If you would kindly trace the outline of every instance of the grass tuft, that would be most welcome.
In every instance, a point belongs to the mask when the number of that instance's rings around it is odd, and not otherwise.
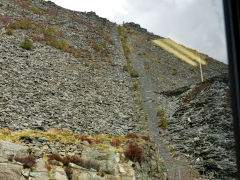
[[[168,124],[166,119],[167,118],[163,117],[159,119],[159,127],[160,125],[163,129],[167,129],[168,128]]]
[[[165,114],[163,110],[161,109],[160,108],[157,112],[157,116],[160,117],[164,117]]]
[[[168,128],[168,124],[166,118],[164,117],[165,115],[164,111],[161,109],[160,108],[157,112],[157,117],[159,117],[158,123],[160,127],[164,128],[162,129],[167,129]]]
[[[139,89],[139,83],[137,81],[133,83],[133,87],[135,91],[138,91]]]
[[[21,43],[20,47],[27,50],[33,50],[34,48],[33,43],[32,45],[32,41],[27,38],[26,37],[22,43]]]
[[[11,28],[16,29],[34,29],[35,27],[36,26],[32,23],[28,21],[20,20],[18,21],[17,21],[10,25]]]
[[[133,69],[131,69],[130,72],[130,76],[133,77],[133,78],[138,77],[140,76],[138,72]]]
[[[15,31],[11,28],[7,28],[5,33],[10,36],[13,35],[14,35]]]

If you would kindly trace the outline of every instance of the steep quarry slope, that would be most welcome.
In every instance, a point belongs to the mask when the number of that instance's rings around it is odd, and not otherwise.
[[[0,179],[8,178],[13,179],[127,179],[153,179],[159,180],[170,179],[233,179],[236,171],[234,160],[231,114],[231,109],[228,104],[229,100],[227,81],[227,65],[214,60],[206,55],[199,54],[206,64],[202,63],[204,81],[201,85],[199,66],[193,66],[177,57],[167,49],[157,45],[153,40],[163,41],[170,45],[171,41],[153,34],[133,23],[126,23],[122,28],[104,18],[98,17],[95,13],[75,12],[57,6],[52,2],[40,0],[0,0],[0,141]],[[182,49],[195,53],[193,49],[172,45],[178,52]],[[124,34],[121,30],[125,29]]]
[[[159,147],[161,155],[168,170],[169,179],[177,179],[180,177],[188,179],[194,178],[213,179],[234,179],[236,176],[236,166],[234,148],[233,127],[232,122],[230,92],[228,85],[227,65],[214,60],[206,55],[200,54],[202,62],[207,62],[202,64],[203,76],[205,81],[201,84],[201,79],[199,67],[181,59],[181,56],[177,57],[166,45],[171,43],[160,45],[155,41],[170,41],[147,32],[139,26],[133,23],[127,23],[123,25],[128,33],[128,44],[130,51],[130,59],[134,68],[140,75],[139,79],[140,95],[143,102],[144,110],[148,116],[149,122],[150,135],[153,140]],[[190,61],[194,62],[194,59],[190,58],[189,53],[199,54],[200,53],[180,45],[173,44],[174,42],[169,46],[179,53],[183,53],[182,50],[187,54]],[[192,173],[197,171],[199,175]]]
[[[122,71],[126,63],[118,31],[117,25],[99,17],[94,12],[86,13],[74,12],[57,6],[53,3],[40,0],[0,0],[0,133],[0,179],[57,179],[61,180],[70,179],[76,180],[81,179],[167,179],[166,170],[156,147],[149,139],[146,126],[146,119],[140,105],[138,96],[134,89],[129,72]]]
[[[89,134],[96,134],[101,133],[115,135],[122,135],[133,132],[143,132],[144,126],[144,121],[140,121],[136,107],[136,98],[129,79],[129,74],[122,71],[125,60],[123,55],[116,25],[104,19],[98,17],[93,13],[79,13],[66,10],[56,6],[50,2],[38,1],[33,1],[31,4],[27,1],[2,1],[1,14],[1,26],[9,26],[15,31],[14,35],[10,36],[5,33],[6,29],[2,28],[0,41],[1,47],[0,55],[1,57],[1,108],[0,123],[1,127],[17,130],[28,128],[45,130],[51,127],[68,130],[75,132]],[[35,48],[31,51],[24,50],[19,46],[26,36],[33,40]]]

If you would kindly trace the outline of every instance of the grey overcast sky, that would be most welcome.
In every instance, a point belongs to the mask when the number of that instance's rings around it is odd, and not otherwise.
[[[116,23],[121,24],[124,22],[134,22],[139,24],[155,34],[165,37],[169,37],[178,43],[180,43],[188,47],[195,49],[208,55],[222,62],[227,63],[225,32],[222,0],[86,0],[50,0],[65,8],[80,11],[94,11],[98,15]]]

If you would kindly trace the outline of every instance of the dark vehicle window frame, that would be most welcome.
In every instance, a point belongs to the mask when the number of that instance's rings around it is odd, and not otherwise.
[[[225,24],[227,43],[228,57],[229,67],[229,71],[231,86],[232,104],[232,108],[233,114],[235,143],[236,151],[236,157],[238,169],[238,179],[240,179],[240,142],[239,144],[240,136],[240,84],[239,73],[240,69],[239,65],[240,55],[240,45],[239,47],[240,41],[240,4],[239,0],[223,0],[224,13],[225,19]]]

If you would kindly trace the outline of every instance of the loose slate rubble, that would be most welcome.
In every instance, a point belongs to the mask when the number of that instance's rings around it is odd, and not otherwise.
[[[169,132],[171,136],[172,147],[177,149],[186,154],[195,158],[195,166],[199,168],[204,168],[201,173],[215,179],[236,179],[235,143],[233,133],[233,125],[231,108],[231,103],[228,91],[230,90],[227,83],[225,76],[221,76],[210,79],[210,84],[207,86],[186,102],[183,100],[199,87],[209,82],[205,82],[199,85],[192,87],[172,101],[175,105],[170,118],[169,119]]]
[[[101,133],[115,135],[123,135],[128,133],[137,132],[144,134],[144,122],[139,117],[139,110],[136,103],[137,97],[133,90],[129,73],[121,71],[126,63],[122,50],[122,46],[118,34],[117,25],[97,16],[93,13],[87,13],[73,12],[59,7],[51,3],[43,1],[32,1],[34,7],[57,11],[63,15],[54,18],[46,14],[39,16],[23,9],[26,13],[24,19],[30,19],[34,22],[46,21],[55,28],[62,32],[68,43],[80,48],[88,49],[96,57],[86,56],[75,58],[70,54],[39,42],[34,42],[35,49],[32,51],[23,50],[19,45],[24,38],[31,33],[30,30],[15,30],[16,32],[12,37],[5,34],[5,28],[1,28],[0,41],[1,46],[0,57],[0,63],[1,67],[0,78],[0,101],[1,105],[0,120],[0,127],[12,129],[10,130],[33,129],[47,130],[52,127],[90,135]],[[3,1],[0,13],[5,14],[9,14],[8,8],[12,8],[11,14],[16,20],[21,19],[21,13],[23,8],[11,1]],[[112,62],[107,62],[104,58],[92,50],[93,45],[102,43],[106,44],[106,51],[112,52],[107,56]],[[73,16],[85,22],[85,24],[78,23],[69,17]],[[112,44],[105,40],[105,33],[112,40]],[[103,37],[98,34],[104,32]],[[77,29],[74,32],[72,28]],[[51,21],[47,21],[49,17]]]

